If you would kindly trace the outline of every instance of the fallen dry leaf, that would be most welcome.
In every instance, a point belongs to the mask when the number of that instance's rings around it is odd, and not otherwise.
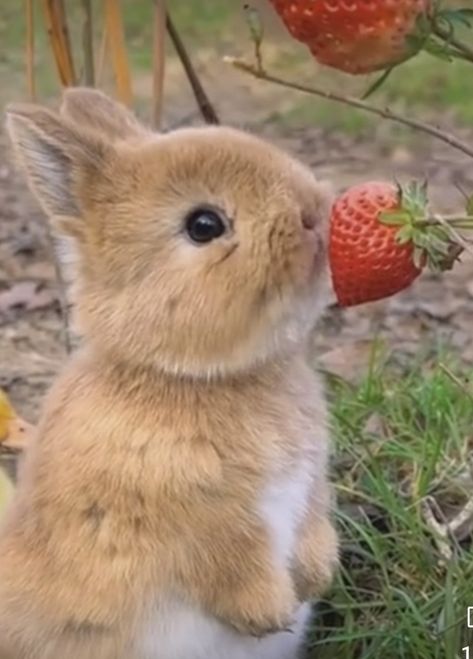
[[[10,312],[16,309],[23,309],[29,311],[42,309],[48,307],[57,301],[57,296],[54,291],[46,287],[42,283],[35,281],[22,281],[14,283],[8,290],[0,292],[0,314]]]
[[[358,382],[366,376],[369,370],[373,357],[374,353],[378,355],[377,362],[380,354],[383,350],[378,341],[368,340],[358,340],[329,351],[321,355],[318,359],[318,365],[322,370],[339,377],[350,382]]]
[[[27,443],[33,431],[34,427],[17,415],[8,398],[5,392],[0,389],[0,451],[13,452],[18,452],[22,450]]]
[[[384,420],[382,416],[377,412],[373,412],[367,420],[363,429],[365,433],[382,437],[386,434],[386,425]]]

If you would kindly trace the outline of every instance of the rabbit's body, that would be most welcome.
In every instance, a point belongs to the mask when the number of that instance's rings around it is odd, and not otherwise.
[[[156,621],[145,634],[144,640],[137,644],[138,652],[132,655],[143,659],[212,659],[245,659],[294,659],[300,655],[306,633],[307,624],[310,614],[310,605],[304,603],[295,614],[294,621],[290,631],[272,635],[262,639],[244,637],[213,618],[176,600],[166,607],[164,615],[162,610],[156,611]]]
[[[155,138],[139,127],[127,112],[96,92],[70,91],[62,120],[44,110],[23,109],[12,116],[12,133],[32,183],[49,215],[76,241],[76,315],[86,341],[50,391],[36,434],[22,467],[17,495],[0,533],[0,659],[37,659],[297,659],[312,598],[320,594],[329,583],[337,557],[337,539],[329,520],[330,494],[326,479],[328,445],[324,399],[317,377],[306,363],[307,336],[320,308],[319,290],[324,278],[326,197],[309,172],[280,152],[244,134],[224,129],[197,130]],[[83,133],[74,126],[79,117],[89,120]]]

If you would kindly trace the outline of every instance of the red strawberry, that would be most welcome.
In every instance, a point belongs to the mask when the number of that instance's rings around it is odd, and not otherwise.
[[[432,0],[270,0],[288,29],[294,37],[308,46],[316,59],[321,63],[352,74],[360,74],[388,68],[409,58],[420,50],[431,29],[430,20],[418,21],[422,17],[429,19],[432,9]]]
[[[383,182],[369,182],[352,187],[337,199],[332,210],[330,233],[330,264],[335,292],[340,306],[352,306],[388,297],[408,287],[419,275],[424,265],[428,264],[435,269],[445,269],[453,265],[450,257],[457,258],[459,253],[452,252],[452,243],[448,227],[427,222],[427,197],[425,184],[413,183],[405,187],[399,187]]]

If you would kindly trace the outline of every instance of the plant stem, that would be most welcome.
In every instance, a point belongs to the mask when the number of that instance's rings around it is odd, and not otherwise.
[[[456,227],[456,228],[471,229],[473,230],[473,217],[465,216],[466,217],[450,216],[442,216],[442,222],[438,221],[438,217],[415,218],[414,223],[418,226],[444,225],[447,224]]]
[[[436,21],[433,28],[434,34],[444,41],[453,46],[460,52],[463,58],[473,63],[473,48],[467,44],[460,40],[449,30],[441,26],[438,21]]]
[[[153,21],[154,25],[153,34],[153,68],[152,66],[153,78],[152,109],[152,124],[155,129],[161,128],[163,105],[165,66],[166,7],[166,0],[154,0],[154,17]]]
[[[205,91],[194,68],[189,55],[168,12],[166,17],[167,29],[172,42],[178,55],[186,74],[194,94],[197,103],[201,113],[205,121],[210,124],[220,124],[218,116]]]
[[[104,0],[105,27],[107,35],[107,44],[110,49],[117,91],[118,96],[121,102],[128,106],[132,106],[132,84],[125,39],[122,11],[119,0]]]
[[[28,93],[30,101],[34,101],[36,96],[35,73],[34,69],[35,67],[35,55],[34,22],[34,7],[33,0],[26,0],[26,65],[27,73]]]
[[[254,66],[236,58],[226,56],[225,61],[231,64],[240,70],[257,78],[276,84],[280,86],[341,103],[407,126],[411,128],[428,134],[448,144],[454,148],[473,158],[473,149],[468,146],[455,136],[432,125],[400,115],[387,108],[380,108],[354,97],[348,96],[314,87],[304,85],[269,74],[264,71],[260,71]]]
[[[92,9],[91,0],[82,0],[82,6],[84,14],[84,18],[82,35],[82,39],[84,62],[84,81],[87,86],[93,87],[95,83],[94,60]]]

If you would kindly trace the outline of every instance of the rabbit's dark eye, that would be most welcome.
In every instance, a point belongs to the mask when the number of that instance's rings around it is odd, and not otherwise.
[[[200,208],[191,212],[186,219],[185,227],[188,234],[192,241],[196,243],[207,243],[221,236],[225,231],[225,225],[222,219],[217,212],[209,209]]]

